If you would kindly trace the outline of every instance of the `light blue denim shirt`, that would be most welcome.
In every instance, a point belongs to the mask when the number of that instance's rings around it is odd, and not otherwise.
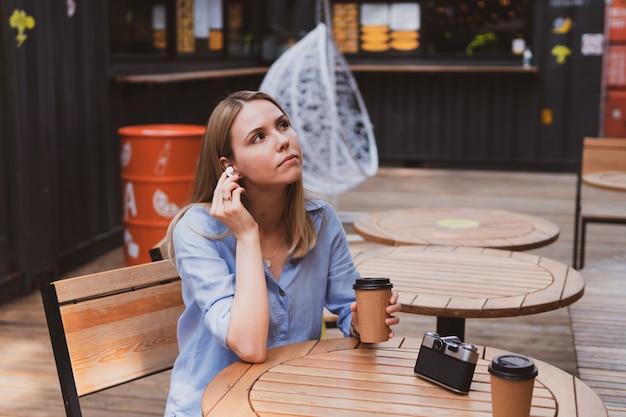
[[[201,416],[201,397],[208,382],[220,371],[239,358],[225,346],[235,286],[235,264],[236,242],[232,233],[217,241],[200,235],[216,236],[222,234],[227,227],[209,215],[208,209],[196,206],[189,209],[175,227],[173,240],[178,271],[182,281],[182,295],[186,307],[178,322],[179,355],[172,370],[170,391],[164,416],[191,417]],[[265,270],[270,317],[267,347],[270,348],[286,344],[319,339],[321,334],[323,307],[338,315],[338,325],[344,335],[348,335],[351,322],[350,304],[354,301],[353,285],[359,274],[354,266],[342,225],[335,211],[329,203],[317,200],[307,203],[306,209],[313,220],[317,231],[317,244],[304,258],[288,259],[277,283],[267,266]]]

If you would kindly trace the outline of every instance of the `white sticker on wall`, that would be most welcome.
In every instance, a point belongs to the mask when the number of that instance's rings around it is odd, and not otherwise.
[[[67,16],[69,17],[73,17],[75,13],[76,9],[76,1],[74,0],[67,0],[66,2],[67,12]]]
[[[604,35],[601,33],[597,33],[595,34],[583,34],[581,42],[581,51],[582,55],[594,55],[592,56],[602,55],[604,51]]]

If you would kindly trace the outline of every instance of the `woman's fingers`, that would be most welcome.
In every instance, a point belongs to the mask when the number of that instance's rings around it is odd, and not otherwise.
[[[392,295],[390,299],[390,304],[386,309],[387,313],[390,314],[390,315],[400,311],[401,307],[401,305],[398,301],[399,295],[396,291],[392,291]]]
[[[229,177],[225,171],[220,177],[213,196],[212,203],[219,206],[220,202],[223,206],[227,206],[228,204],[233,202],[234,198],[240,197],[241,193],[243,190],[242,188],[237,194],[236,191],[241,188],[236,181],[238,177],[236,173],[230,176]]]
[[[386,312],[390,315],[385,321],[386,326],[391,326],[399,324],[400,320],[399,317],[393,316],[394,313],[400,312],[401,308],[401,304],[398,301],[399,295],[396,291],[392,291],[392,295],[390,299],[390,305],[386,307]],[[393,331],[390,331],[390,338],[393,337]]]

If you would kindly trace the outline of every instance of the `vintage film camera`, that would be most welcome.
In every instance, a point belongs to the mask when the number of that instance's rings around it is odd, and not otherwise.
[[[472,343],[464,343],[456,336],[441,337],[435,332],[428,331],[424,336],[418,357],[413,371],[420,377],[440,385],[452,391],[462,394],[468,394],[478,358],[478,350]]]

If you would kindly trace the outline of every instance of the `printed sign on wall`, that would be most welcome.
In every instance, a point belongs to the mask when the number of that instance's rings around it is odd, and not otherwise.
[[[606,73],[607,86],[618,87],[622,87],[626,86],[626,46],[616,45],[609,46],[609,52]]]
[[[560,65],[566,63],[567,59],[571,54],[571,49],[565,45],[558,44],[551,49],[551,54],[556,58],[556,62]]]
[[[17,30],[17,34],[16,39],[18,49],[28,37],[25,31],[28,29],[33,29],[35,26],[35,19],[27,14],[24,10],[19,10],[15,9],[9,20],[10,27]]]
[[[608,12],[609,37],[611,41],[626,41],[626,0],[613,0]]]

